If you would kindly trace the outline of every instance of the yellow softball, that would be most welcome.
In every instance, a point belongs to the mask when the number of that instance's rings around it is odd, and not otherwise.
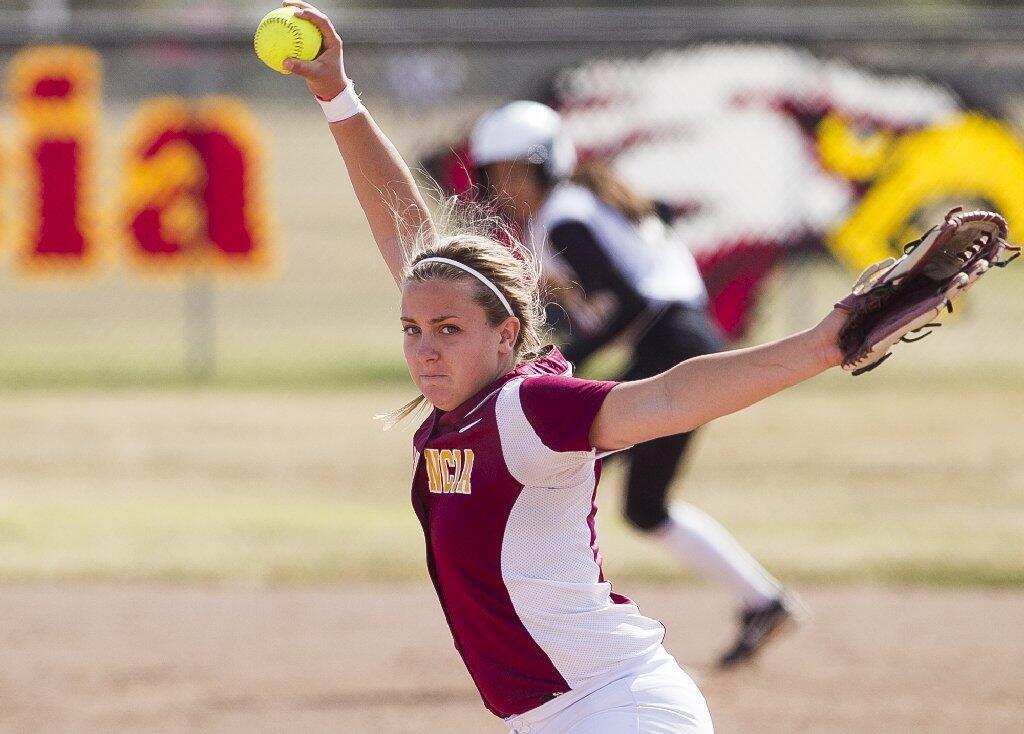
[[[272,69],[284,74],[291,74],[282,66],[284,59],[293,58],[303,60],[313,60],[320,51],[323,39],[319,30],[312,22],[294,17],[297,9],[293,7],[282,7],[268,13],[260,22],[255,33],[253,43],[256,56]]]

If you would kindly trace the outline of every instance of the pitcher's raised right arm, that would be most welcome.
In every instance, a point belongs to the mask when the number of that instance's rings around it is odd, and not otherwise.
[[[431,233],[432,224],[427,206],[409,168],[396,149],[364,108],[356,114],[329,126],[345,163],[352,185],[378,247],[396,283],[400,284],[405,261],[403,245],[419,232]],[[313,61],[286,60],[285,68],[304,79],[311,92],[322,100],[332,100],[353,84],[345,73],[342,50],[342,41],[329,19],[312,5],[295,0],[287,0],[284,5],[297,8],[296,17],[310,21],[318,27],[324,38],[321,54]]]

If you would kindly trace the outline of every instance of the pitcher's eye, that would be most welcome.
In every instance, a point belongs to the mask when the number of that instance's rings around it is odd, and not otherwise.
[[[412,325],[405,325],[402,329],[405,335],[415,335],[419,333],[419,327]]]
[[[461,331],[457,326],[450,324],[444,324],[440,329],[441,333],[447,335],[452,335]]]

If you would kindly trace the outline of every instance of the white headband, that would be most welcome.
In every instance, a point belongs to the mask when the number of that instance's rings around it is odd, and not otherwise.
[[[510,316],[515,316],[514,312],[505,296],[501,292],[494,284],[481,273],[462,263],[451,259],[440,257],[429,257],[418,261],[414,266],[414,268],[422,264],[433,262],[442,263],[450,265],[460,269],[472,275],[491,290],[497,297],[508,312]]]

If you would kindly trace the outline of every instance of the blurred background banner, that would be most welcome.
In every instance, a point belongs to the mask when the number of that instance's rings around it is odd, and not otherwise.
[[[1016,230],[1024,224],[1024,142],[1009,125],[982,112],[968,110],[953,91],[922,76],[883,76],[836,59],[822,60],[797,47],[716,44],[662,52],[640,59],[600,59],[561,71],[555,77],[552,104],[561,111],[584,164],[594,160],[610,165],[631,187],[670,207],[678,239],[693,250],[709,289],[714,314],[730,336],[743,337],[765,278],[787,257],[806,255],[825,247],[854,273],[900,250],[954,206],[1000,210]],[[473,191],[463,142],[450,153],[437,155],[428,166],[451,192]]]
[[[999,209],[1014,233],[1024,227],[1024,149],[1018,129],[1024,85],[1024,56],[1016,40],[1024,29],[1024,10],[1014,7],[944,7],[826,8],[807,6],[466,7],[454,12],[420,3],[414,7],[328,6],[350,49],[350,68],[365,98],[409,160],[422,160],[447,191],[465,185],[452,162],[475,116],[494,103],[525,96],[559,106],[585,158],[610,162],[635,188],[672,206],[677,234],[698,256],[719,322],[737,339],[754,330],[795,326],[833,293],[814,285],[860,269],[906,242],[954,203]],[[253,61],[251,33],[264,8],[245,3],[81,3],[46,0],[15,4],[0,27],[0,58],[8,83],[3,198],[0,374],[7,384],[350,384],[401,378],[402,368],[389,332],[394,307],[331,145],[301,82],[271,72]],[[770,282],[799,277],[806,299],[770,304]],[[54,96],[32,80],[71,84],[68,97]]]

